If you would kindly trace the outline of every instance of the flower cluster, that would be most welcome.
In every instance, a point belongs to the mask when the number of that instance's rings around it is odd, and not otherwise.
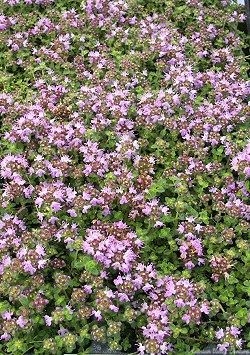
[[[107,268],[111,267],[123,272],[129,272],[133,267],[137,257],[139,249],[142,245],[142,243],[136,236],[136,235],[129,230],[127,225],[122,222],[117,222],[113,224],[104,224],[99,221],[96,221],[91,229],[87,230],[87,235],[83,245],[83,250],[90,255],[93,255],[93,257]]]
[[[180,254],[181,259],[184,261],[185,265],[188,269],[192,269],[196,264],[200,265],[204,263],[203,252],[203,247],[201,239],[196,237],[192,232],[186,233],[185,232],[185,228],[182,223],[178,228],[179,232],[185,233],[184,235],[186,240],[182,240],[181,239],[179,248]],[[203,226],[199,224],[197,224],[194,228],[195,231],[199,233],[199,232],[203,230]]]
[[[247,178],[249,178],[250,176],[250,144],[249,142],[245,148],[244,148],[242,152],[238,153],[232,160],[232,166],[233,170],[240,172]]]
[[[88,0],[71,2],[63,0],[0,0],[1,63],[0,98],[0,130],[2,139],[0,167],[0,353],[24,354],[31,350],[38,354],[55,354],[87,351],[93,340],[107,343],[111,349],[149,354],[187,353],[210,342],[219,341],[222,351],[241,346],[240,327],[243,339],[247,320],[247,266],[249,259],[249,186],[248,97],[250,93],[244,57],[244,35],[235,27],[245,18],[236,4],[228,1],[171,0],[167,2],[128,0]]]
[[[212,274],[212,279],[216,282],[218,282],[221,277],[229,278],[229,274],[228,271],[230,270],[232,266],[230,262],[226,257],[220,256],[216,255],[218,256],[213,256],[210,261],[210,265],[212,269],[213,273]]]
[[[226,327],[226,329],[219,329],[216,333],[216,337],[220,342],[217,347],[218,350],[221,351],[226,354],[229,349],[232,348],[241,349],[243,343],[241,338],[239,338],[240,333],[241,333],[240,329],[234,326],[229,326],[231,327]]]

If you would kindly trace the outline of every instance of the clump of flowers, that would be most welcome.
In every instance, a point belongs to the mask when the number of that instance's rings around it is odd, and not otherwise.
[[[234,326],[229,326],[231,327],[226,327],[226,329],[219,329],[216,333],[216,337],[220,342],[221,343],[217,345],[217,349],[222,352],[226,354],[230,349],[241,349],[243,344],[242,340],[239,336],[241,332],[239,328]]]
[[[171,0],[167,2],[128,0],[89,0],[70,2],[63,0],[2,0],[0,19],[1,42],[0,119],[1,142],[0,180],[0,352],[21,355],[32,350],[36,355],[89,351],[94,340],[107,343],[111,350],[151,354],[186,353],[216,342],[223,351],[244,345],[246,340],[249,250],[249,188],[248,97],[250,93],[244,52],[244,35],[236,27],[245,18],[235,3],[229,1]]]
[[[250,143],[248,143],[242,152],[238,153],[232,160],[232,166],[233,170],[240,172],[247,178],[249,178],[250,176]]]
[[[185,240],[181,240],[179,241],[180,247],[179,245],[180,256],[184,263],[187,268],[190,269],[194,268],[196,264],[199,265],[203,264],[205,261],[203,257],[203,247],[201,239],[197,237],[193,234],[191,232],[187,233],[185,233],[185,228],[182,224],[179,227],[179,232],[183,232],[185,237]],[[193,229],[198,232],[203,229],[202,225],[198,225]]]
[[[229,277],[229,273],[228,273],[232,266],[231,261],[227,258],[222,256],[216,255],[218,256],[213,256],[210,260],[210,265],[212,269],[212,279],[216,282],[218,282],[221,277],[227,278]]]
[[[126,273],[132,269],[136,261],[139,249],[142,245],[142,243],[132,231],[128,227],[127,225],[120,221],[113,224],[104,224],[100,221],[96,221],[91,229],[87,231],[87,237],[83,244],[83,250],[94,257],[98,261],[107,268],[110,267]]]

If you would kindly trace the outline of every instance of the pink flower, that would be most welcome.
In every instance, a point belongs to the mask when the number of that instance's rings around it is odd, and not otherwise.
[[[102,320],[102,316],[100,311],[96,311],[94,310],[93,309],[92,314],[98,321],[101,321]]]
[[[114,305],[110,305],[109,308],[110,310],[116,313],[119,312],[119,308]]]
[[[230,329],[230,333],[234,336],[236,336],[240,334],[240,332],[239,328],[235,327],[236,326],[231,326]]]
[[[226,354],[228,349],[230,345],[228,342],[223,342],[225,343],[219,344],[217,345],[217,349],[220,351],[225,353]]]
[[[42,222],[44,218],[44,214],[40,212],[37,212],[37,216],[40,222]]]
[[[141,288],[146,292],[152,289],[153,287],[154,286],[148,283],[147,283]]]
[[[148,206],[145,206],[142,210],[143,213],[148,216],[148,214],[149,216],[152,210],[151,207],[147,205]]]
[[[44,268],[45,264],[46,266],[47,260],[42,259],[38,261],[38,266],[37,264],[38,269]]]
[[[38,207],[39,208],[40,208],[44,201],[44,199],[40,197],[38,197],[37,199],[36,197],[35,203]]]
[[[2,318],[6,320],[11,320],[13,313],[14,312],[10,312],[6,311],[2,313]]]
[[[185,302],[181,299],[176,299],[174,302],[177,307],[183,307],[185,304]]]
[[[120,302],[129,302],[129,297],[124,293],[118,293],[117,296]]]
[[[115,281],[113,281],[116,286],[118,286],[122,284],[123,284],[123,280],[121,276],[119,274],[116,279],[113,280]]]
[[[51,326],[52,322],[52,317],[51,317],[47,315],[44,316],[45,322],[45,323],[47,326]]]
[[[152,315],[155,319],[159,319],[162,313],[162,310],[159,308],[155,308],[157,309],[153,309],[153,310],[148,312],[148,314]]]
[[[202,310],[200,311],[206,314],[209,314],[209,308],[206,303],[203,303],[201,306],[200,310]]]
[[[140,354],[140,355],[144,355],[145,353],[145,349],[146,349],[144,345],[142,345],[142,343],[137,344],[140,346],[137,348],[137,349]]]
[[[20,326],[22,328],[24,328],[28,322],[28,320],[26,320],[23,316],[19,316],[17,320],[16,319],[16,324]]]
[[[182,318],[183,321],[188,324],[190,323],[190,315],[186,314],[184,314]]]
[[[164,223],[160,221],[156,221],[156,224],[155,222],[154,227],[160,227],[164,226]]]
[[[183,226],[183,225],[180,224],[177,230],[180,234],[183,234],[185,230]]]
[[[45,250],[43,246],[41,245],[37,245],[35,250],[38,255],[40,256],[44,256],[45,254]]]
[[[75,210],[73,209],[68,209],[67,211],[71,217],[77,217],[77,214]]]
[[[190,262],[185,263],[186,268],[191,269],[195,267],[195,265],[192,261],[188,261]]]
[[[90,285],[84,285],[83,287],[84,291],[88,294],[91,294],[92,292],[92,286]]]
[[[58,334],[61,336],[63,336],[67,334],[69,332],[68,329],[61,326],[60,327],[59,331],[58,329]]]
[[[243,340],[241,339],[237,339],[235,343],[236,343],[236,345],[240,350],[242,347]]]
[[[195,227],[195,229],[198,233],[203,230],[203,226],[202,226],[199,224],[198,223]]]
[[[57,212],[61,210],[62,208],[61,204],[58,202],[53,202],[52,201],[51,206],[52,211]]]
[[[191,223],[195,221],[196,218],[192,216],[188,217],[187,216],[186,220]]]
[[[161,209],[163,214],[165,215],[169,214],[169,208],[167,206],[163,206]]]
[[[0,336],[1,341],[2,340],[3,340],[7,341],[11,339],[11,335],[5,332]]]
[[[224,333],[223,329],[219,329],[215,334],[217,339],[220,339],[224,337]]]
[[[172,350],[172,349],[171,345],[165,342],[164,343],[160,345],[161,353],[164,354],[167,352]]]
[[[36,272],[36,268],[34,268],[30,261],[24,261],[23,264],[24,271],[30,273],[32,275]]]

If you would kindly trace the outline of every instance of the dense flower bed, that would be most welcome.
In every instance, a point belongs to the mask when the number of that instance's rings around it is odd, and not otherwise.
[[[247,140],[249,107],[247,101],[250,91],[243,51],[244,41],[236,26],[245,19],[237,5],[227,0],[154,0],[85,0],[0,0],[0,35],[1,88],[0,101],[1,128],[0,291],[0,353],[18,355],[31,351],[35,354],[62,354],[73,351],[83,355],[93,340],[107,343],[111,349],[146,354],[193,354],[210,343],[225,351],[250,347],[250,339],[248,331],[250,282],[247,278],[250,263],[249,238],[250,209],[249,204],[250,144]]]

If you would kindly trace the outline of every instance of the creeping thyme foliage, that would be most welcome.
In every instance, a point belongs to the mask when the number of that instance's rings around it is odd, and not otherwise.
[[[250,340],[248,331],[250,282],[247,278],[250,259],[249,244],[250,144],[248,140],[249,84],[244,56],[244,35],[237,30],[238,23],[244,21],[244,12],[231,0],[164,0],[160,1],[130,0],[0,0],[0,90],[1,147],[0,174],[0,354],[22,355],[31,351],[35,354],[87,353],[92,341],[105,342],[111,349],[144,354],[192,354],[212,343],[224,352],[250,347]]]

